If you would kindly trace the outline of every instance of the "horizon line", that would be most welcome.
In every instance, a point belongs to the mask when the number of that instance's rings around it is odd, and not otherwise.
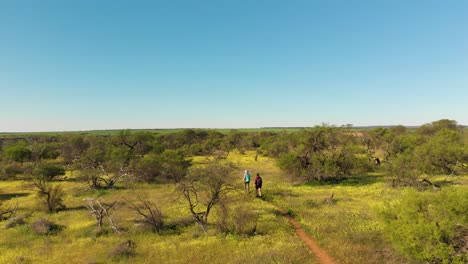
[[[87,132],[110,131],[138,130],[183,130],[187,129],[200,130],[231,130],[254,129],[298,129],[311,128],[323,125],[327,125],[331,127],[343,127],[347,125],[331,125],[324,123],[325,124],[310,126],[277,126],[255,127],[240,127],[236,128],[224,127],[225,128],[219,127],[213,128],[205,127],[201,128],[191,127],[184,127],[162,128],[120,128],[98,129],[88,129],[66,130],[53,130],[31,131],[0,131],[0,134],[9,134],[32,133],[62,133]],[[375,128],[383,127],[385,128],[390,127],[401,126],[399,125],[357,125],[355,126],[353,125],[349,128]],[[418,128],[423,125],[401,125],[407,128]],[[468,127],[468,125],[459,124],[459,126],[466,128]]]

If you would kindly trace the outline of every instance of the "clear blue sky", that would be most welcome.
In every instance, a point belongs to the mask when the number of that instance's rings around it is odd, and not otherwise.
[[[345,0],[301,1],[247,0],[161,1],[29,0],[0,0],[0,131],[36,131],[135,128],[171,128],[190,127],[231,128],[277,126],[311,126],[323,123],[365,125],[418,125],[444,118],[454,119],[468,126],[468,0],[437,1],[361,1]]]

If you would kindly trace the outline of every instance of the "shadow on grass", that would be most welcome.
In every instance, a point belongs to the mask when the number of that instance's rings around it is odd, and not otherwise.
[[[277,208],[272,208],[269,212],[275,215],[276,216],[288,217],[292,217],[293,218],[297,216],[297,214],[291,209],[286,210],[282,211],[282,209],[280,210]]]
[[[76,211],[89,210],[84,206],[77,206],[73,207],[67,207],[63,209],[57,210],[60,211]]]
[[[288,189],[271,189],[273,190],[268,190],[268,191],[267,195],[270,196],[288,197],[298,197],[301,196],[296,193],[293,193],[293,191]]]
[[[31,195],[28,193],[10,193],[8,194],[0,194],[0,201],[4,201],[9,200],[14,198],[25,197]]]
[[[370,185],[379,182],[384,181],[383,177],[367,175],[361,175],[357,176],[352,176],[339,179],[323,180],[325,181],[313,180],[308,182],[304,185],[311,186],[334,186],[338,185],[343,186],[357,186]]]
[[[432,181],[434,184],[442,188],[445,187],[450,186],[463,184],[463,181],[461,184],[459,181],[458,182],[456,178],[452,179],[449,177],[447,177],[447,178],[439,180],[436,180]]]

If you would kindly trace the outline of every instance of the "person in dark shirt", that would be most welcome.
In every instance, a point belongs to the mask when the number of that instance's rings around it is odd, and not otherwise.
[[[257,173],[256,175],[255,182],[255,186],[257,191],[257,195],[260,197],[262,197],[262,191],[261,193],[262,183],[262,176],[261,178],[260,173]]]

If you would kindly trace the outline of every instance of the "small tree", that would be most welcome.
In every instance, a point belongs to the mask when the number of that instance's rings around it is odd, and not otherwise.
[[[50,213],[55,212],[59,209],[64,209],[66,208],[63,202],[63,198],[65,194],[61,185],[52,185],[47,177],[42,175],[39,175],[34,178],[33,182],[38,191],[37,195],[39,200],[41,204],[45,205],[48,212]]]
[[[3,154],[6,159],[17,162],[22,163],[31,160],[32,156],[32,152],[28,147],[25,141],[18,141],[18,142],[11,144],[7,146],[3,149]]]
[[[143,217],[142,222],[150,226],[154,232],[156,232],[159,234],[164,225],[163,219],[163,215],[160,209],[156,205],[155,203],[147,199],[139,198],[136,203],[130,203],[132,208],[139,216]]]
[[[435,121],[428,124],[425,124],[418,128],[416,132],[421,135],[426,136],[432,136],[436,134],[439,130],[446,129],[454,131],[463,131],[463,126],[458,125],[457,122],[458,121],[446,119],[440,119],[442,120]]]
[[[413,151],[408,150],[393,157],[385,164],[385,168],[387,173],[392,179],[392,187],[411,186],[416,187],[419,185],[418,180],[419,174],[417,169],[417,165],[415,161],[415,157]]]
[[[451,174],[456,173],[456,166],[459,162],[463,164],[468,162],[466,151],[461,133],[453,130],[445,129],[445,128],[439,131],[424,144],[419,147],[415,150],[419,167],[421,172],[431,174]]]
[[[392,152],[390,150],[393,143],[395,139],[395,133],[394,135],[395,130],[384,128],[377,128],[364,133],[362,137],[362,140],[366,149],[366,151],[370,160],[382,159],[387,160],[392,156]],[[383,154],[377,154],[383,151]]]
[[[65,166],[71,171],[72,171],[80,167],[80,161],[84,154],[90,146],[90,142],[84,136],[78,135],[71,135],[69,136],[63,136],[62,143],[60,153],[62,159]]]
[[[111,144],[108,139],[94,138],[90,142],[90,146],[83,155],[80,160],[81,166],[81,174],[88,182],[91,188],[97,189],[104,188],[114,188],[115,184],[132,173],[132,155],[129,147],[118,145],[116,146]]]
[[[150,153],[139,160],[135,165],[134,175],[139,179],[146,182],[179,182],[186,176],[188,169],[191,165],[191,161],[187,159],[182,152],[174,150],[166,150],[161,153]]]
[[[195,220],[204,230],[204,226],[207,222],[212,208],[223,199],[232,188],[229,183],[232,179],[231,172],[233,167],[229,165],[224,165],[218,162],[209,163],[207,167],[192,168],[187,179],[179,183],[179,188],[189,207],[191,213]]]
[[[65,175],[65,171],[64,167],[52,164],[44,163],[46,164],[41,164],[37,167],[34,169],[33,173],[37,175],[40,175],[47,178],[49,180],[53,180],[55,177]]]
[[[322,126],[307,130],[302,132],[301,142],[299,142],[296,149],[292,152],[283,154],[279,157],[278,162],[279,167],[288,172],[292,175],[305,180],[317,180],[321,181],[334,180],[339,180],[345,176],[351,175],[357,169],[360,164],[356,154],[359,149],[353,146],[352,137],[341,128]]]
[[[56,144],[50,143],[44,143],[34,142],[31,146],[31,158],[34,162],[35,163],[39,163],[44,159],[53,159],[57,158],[60,154],[58,150],[58,146]]]

